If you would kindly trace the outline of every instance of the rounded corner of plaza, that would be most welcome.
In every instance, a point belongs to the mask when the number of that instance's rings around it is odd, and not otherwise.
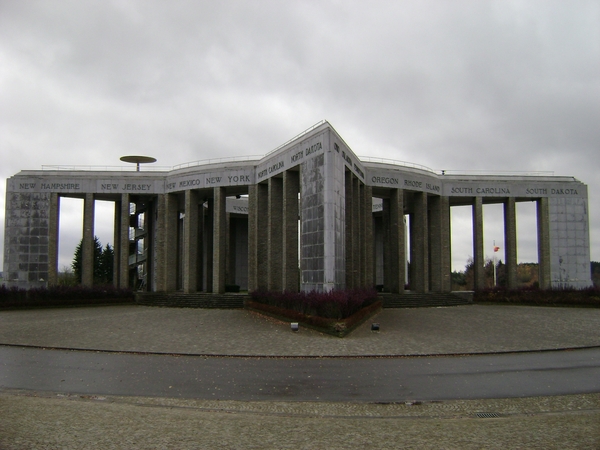
[[[472,206],[474,267],[484,265],[483,238],[483,204],[502,203],[504,214],[504,238],[508,288],[516,286],[517,249],[516,228],[516,202],[535,201],[540,287],[584,287],[591,286],[587,186],[572,177],[529,175],[456,175],[389,160],[359,159],[325,120],[260,159],[234,158],[185,164],[161,171],[59,170],[25,170],[7,179],[4,273],[7,283],[27,287],[57,283],[60,201],[61,197],[83,198],[82,284],[93,285],[94,200],[115,202],[114,285],[154,292],[197,292],[224,293],[227,285],[237,285],[243,290],[315,291],[383,285],[387,292],[402,293],[407,285],[415,292],[449,292],[451,288],[450,210],[454,206]],[[475,289],[483,287],[483,278],[475,274]]]

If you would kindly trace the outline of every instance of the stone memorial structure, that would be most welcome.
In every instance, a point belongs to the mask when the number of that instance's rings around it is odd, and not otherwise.
[[[456,205],[471,205],[473,214],[473,251],[475,266],[475,288],[483,288],[483,204],[500,203],[504,205],[505,259],[509,287],[517,287],[516,201],[534,201],[537,205],[537,234],[540,285],[545,288],[567,286],[580,288],[591,285],[586,185],[571,177],[548,176],[458,175],[438,173],[421,166],[382,160],[359,159],[327,121],[320,122],[257,161],[240,158],[184,164],[165,171],[45,170],[25,170],[7,179],[4,274],[6,284],[27,287],[57,283],[60,199],[73,196],[84,200],[83,229],[83,285],[93,285],[94,200],[114,201],[115,285],[157,292],[225,292],[226,285],[234,284],[251,291],[258,289],[305,291],[383,285],[388,292],[403,293],[407,282],[412,290],[420,292],[449,292],[451,287],[450,209]],[[410,259],[410,274],[405,270]]]

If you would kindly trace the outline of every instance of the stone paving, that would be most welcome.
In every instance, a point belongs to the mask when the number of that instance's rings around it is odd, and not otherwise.
[[[332,337],[303,327],[296,333],[291,331],[290,324],[242,310],[182,309],[125,305],[97,307],[46,309],[19,311],[0,311],[0,344],[27,345],[62,348],[211,355],[270,356],[353,356],[487,353],[600,346],[600,309],[478,305],[436,308],[386,309],[345,338]],[[370,332],[370,322],[380,323],[380,332]]]
[[[348,449],[369,447],[388,448],[438,448],[459,449],[492,448],[523,448],[600,449],[600,393],[568,396],[388,404],[358,403],[265,402],[214,401],[106,396],[87,396],[5,390],[0,390],[0,449],[140,449],[253,448]],[[385,310],[373,320],[381,324],[381,332],[372,333],[368,322],[347,338],[339,339],[302,328],[297,334],[291,331],[288,324],[243,311],[199,310],[121,306],[21,311],[0,311],[0,344],[29,345],[52,347],[221,355],[356,356],[498,352],[600,346],[600,310],[473,305],[463,307]]]
[[[291,403],[202,401],[154,398],[73,396],[0,391],[0,448],[7,450],[40,449],[246,449],[362,449],[367,448],[452,449],[600,449],[600,394],[499,400],[446,401],[437,403],[409,404]],[[498,416],[490,418],[479,418],[480,413]]]

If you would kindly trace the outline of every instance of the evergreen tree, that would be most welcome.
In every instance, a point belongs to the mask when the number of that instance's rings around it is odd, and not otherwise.
[[[93,271],[94,283],[101,284],[111,283],[113,278],[112,273],[114,252],[108,243],[107,248],[103,250],[102,245],[96,235],[94,241]],[[71,266],[76,279],[79,284],[82,280],[82,250],[83,238],[76,248]],[[105,252],[108,254],[103,258]],[[107,262],[110,258],[110,263]]]
[[[114,255],[114,249],[108,243],[103,250],[100,258],[99,271],[99,282],[103,284],[108,284],[112,283],[113,279]]]
[[[82,280],[82,244],[83,240],[82,239],[76,248],[71,266],[72,267],[76,282],[80,284]]]

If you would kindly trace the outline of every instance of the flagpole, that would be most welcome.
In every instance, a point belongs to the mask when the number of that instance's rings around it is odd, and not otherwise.
[[[497,284],[496,271],[496,257],[495,259],[496,248],[495,239],[493,242],[493,274],[494,282],[494,286],[495,288]]]

